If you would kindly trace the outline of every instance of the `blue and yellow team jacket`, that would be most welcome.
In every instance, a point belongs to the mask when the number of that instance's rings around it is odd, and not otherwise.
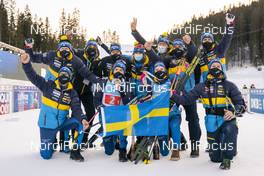
[[[201,75],[200,82],[204,82],[206,79],[208,72],[209,68],[208,67],[208,63],[213,59],[218,59],[221,63],[223,66],[225,72],[226,70],[226,60],[225,55],[229,47],[230,46],[234,31],[234,27],[230,26],[226,26],[226,29],[228,29],[228,32],[225,33],[221,41],[218,45],[216,44],[214,45],[216,45],[212,51],[203,54],[203,55],[200,61],[199,65],[201,73]]]
[[[226,109],[234,112],[244,106],[244,101],[240,92],[236,85],[226,80],[221,80],[212,82],[208,85],[204,83],[197,84],[190,92],[181,96],[176,94],[173,95],[172,98],[177,104],[189,105],[195,102],[199,97],[202,102],[206,112],[205,121],[206,128],[208,132],[213,132],[217,130],[224,122],[224,109]]]
[[[76,56],[72,54],[71,53],[70,59],[65,59],[61,58],[59,53],[55,51],[50,51],[46,53],[34,53],[32,49],[25,49],[25,50],[30,56],[31,61],[34,63],[42,63],[48,65],[48,71],[46,75],[46,80],[50,80],[54,81],[58,76],[58,73],[61,68],[65,66],[71,69],[74,73],[77,72],[84,78],[92,82],[93,83],[97,83],[98,79],[96,77],[82,61],[81,59]]]
[[[62,91],[59,85],[58,80],[53,81],[49,80],[46,81],[45,79],[38,75],[36,73],[32,67],[31,63],[23,64],[23,68],[29,80],[42,91],[43,96],[42,97],[42,101],[41,108],[39,116],[38,125],[42,128],[55,129],[62,125],[66,119],[69,113],[70,108],[72,111],[72,117],[79,119],[80,121],[85,117],[82,112],[81,106],[77,92],[73,88],[72,84],[69,84],[66,90]]]

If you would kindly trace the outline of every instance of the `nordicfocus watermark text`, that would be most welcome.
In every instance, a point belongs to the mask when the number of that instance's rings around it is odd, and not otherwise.
[[[102,85],[98,83],[96,84],[94,84],[92,89],[94,93],[95,92],[113,92],[117,91],[122,93],[131,92],[144,92],[149,93],[154,92],[158,92],[162,93],[170,91],[170,88],[168,88],[164,86],[161,84],[159,84],[155,86],[147,84],[145,85],[143,84],[139,85],[135,83],[130,83],[112,84],[108,84],[106,83]]]
[[[40,35],[44,35],[48,33],[51,33],[51,28],[41,28],[40,26],[36,25],[31,25],[30,29],[30,33],[33,34]],[[67,34],[65,33],[70,32],[72,36],[73,35],[78,35],[78,36],[83,34],[83,33],[80,28],[68,26],[69,25],[65,25],[63,28],[62,30],[61,28],[60,34]]]
[[[187,34],[191,34],[195,35],[206,32],[209,32],[215,35],[220,34],[228,34],[232,35],[234,31],[234,27],[232,26],[228,26],[222,27],[214,26],[213,24],[209,24],[205,26],[203,25],[195,24],[190,24],[186,26],[179,26],[175,27],[172,31],[172,34],[179,35]]]
[[[90,146],[85,143],[82,143],[78,145],[74,145],[71,143],[67,141],[62,142],[58,143],[46,143],[44,142],[40,144],[35,142],[31,141],[30,146],[31,151],[48,150],[61,151],[78,150],[83,150],[81,151],[88,150],[95,150],[99,151],[104,149],[105,148],[100,145],[94,145],[96,144],[90,145]],[[163,150],[179,150],[182,148],[188,148],[185,146],[192,146],[192,148],[199,148],[203,150],[212,151],[219,151],[217,150],[226,151],[232,151],[235,147],[234,143],[209,143],[211,144],[198,142],[194,143],[182,143],[180,144],[176,143],[172,140],[168,142],[163,141],[161,146],[159,147]]]

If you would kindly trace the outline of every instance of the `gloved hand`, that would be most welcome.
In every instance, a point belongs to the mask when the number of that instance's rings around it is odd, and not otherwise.
[[[241,117],[243,113],[245,113],[247,109],[248,108],[244,105],[236,105],[235,107],[236,111],[235,114],[237,117]]]
[[[97,35],[96,42],[100,45],[104,44],[103,43],[100,37],[98,36]]]
[[[34,39],[32,38],[28,38],[24,41],[25,47],[26,48],[30,49],[33,48],[34,44]]]
[[[226,21],[227,25],[233,25],[234,24],[235,16],[235,15],[228,13],[226,15]]]

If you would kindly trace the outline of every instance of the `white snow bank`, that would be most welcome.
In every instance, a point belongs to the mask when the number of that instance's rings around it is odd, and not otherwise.
[[[51,160],[47,161],[40,158],[38,151],[31,149],[31,144],[39,144],[39,133],[37,125],[37,119],[39,110],[32,110],[3,116],[0,117],[0,137],[1,141],[0,150],[0,171],[1,175],[8,175],[12,176],[21,175],[56,176],[60,175],[65,176],[81,175],[116,176],[146,176],[153,175],[157,176],[174,175],[179,175],[189,176],[193,175],[200,176],[217,176],[230,175],[235,176],[264,175],[263,166],[264,161],[263,152],[264,139],[262,135],[264,132],[263,123],[264,125],[264,116],[255,114],[253,115],[246,114],[243,118],[239,119],[239,142],[238,156],[235,158],[230,171],[224,171],[219,169],[219,164],[209,162],[208,154],[201,148],[200,157],[193,159],[189,157],[190,149],[181,153],[181,160],[177,162],[169,161],[168,157],[163,157],[158,161],[152,161],[148,166],[142,163],[135,165],[130,162],[122,163],[118,163],[118,152],[116,151],[113,156],[109,157],[104,155],[103,150],[93,151],[86,151],[82,153],[86,159],[84,163],[79,163],[69,160],[69,155],[62,153],[56,152]],[[199,110],[202,128],[202,143],[206,144],[205,131],[203,121],[203,117],[204,113],[200,103]],[[188,138],[187,123],[184,119],[182,123],[182,129]]]

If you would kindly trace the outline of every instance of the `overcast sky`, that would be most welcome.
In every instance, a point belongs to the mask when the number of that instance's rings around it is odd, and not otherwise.
[[[127,43],[125,44],[133,43],[134,40],[130,33],[130,22],[134,16],[138,18],[138,29],[146,39],[151,39],[155,35],[157,36],[163,32],[167,31],[175,24],[181,24],[183,21],[190,20],[193,15],[208,14],[210,10],[217,10],[222,9],[224,5],[237,4],[240,2],[247,3],[251,0],[171,0],[40,0],[16,0],[17,7],[23,10],[27,3],[28,4],[33,15],[36,14],[40,17],[44,17],[48,16],[53,29],[57,29],[62,8],[65,8],[66,12],[72,12],[74,8],[80,9],[81,19],[81,25],[87,29],[88,38],[91,37],[95,37],[102,34],[103,31],[109,28],[112,30],[116,30],[120,37],[121,43]]]

